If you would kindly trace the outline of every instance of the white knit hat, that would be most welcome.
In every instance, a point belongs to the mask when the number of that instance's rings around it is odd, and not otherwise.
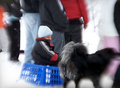
[[[40,26],[38,32],[38,37],[45,37],[53,34],[53,32],[51,30],[48,26]]]

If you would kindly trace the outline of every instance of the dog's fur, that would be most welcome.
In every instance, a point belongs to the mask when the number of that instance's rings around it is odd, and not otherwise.
[[[71,43],[66,44],[63,49],[61,55],[61,60],[58,65],[60,69],[60,75],[63,80],[63,84],[64,88],[66,88],[66,86],[69,81],[70,80],[74,80],[75,82],[76,88],[78,88],[78,84],[81,79],[81,78],[86,77],[90,78],[92,80],[93,84],[95,87],[96,88],[100,88],[99,82],[100,76],[103,72],[109,63],[111,59],[113,59],[116,55],[117,57],[117,53],[115,53],[115,51],[111,48],[107,48],[100,50],[93,54],[88,54],[87,50],[85,46],[83,44],[79,43],[69,42]]]

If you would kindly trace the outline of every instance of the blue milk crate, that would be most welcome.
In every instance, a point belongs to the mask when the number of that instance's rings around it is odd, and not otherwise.
[[[29,82],[35,84],[39,86],[52,86],[59,85],[63,85],[63,82],[61,78],[60,79],[59,68],[57,67],[49,66],[39,65],[27,63],[24,63],[21,71],[20,79],[25,80],[27,82]]]

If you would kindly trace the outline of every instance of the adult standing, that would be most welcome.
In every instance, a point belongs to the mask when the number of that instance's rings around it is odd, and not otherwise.
[[[30,63],[34,63],[32,59],[31,53],[34,45],[35,44],[35,40],[37,36],[38,30],[40,24],[39,9],[39,2],[38,4],[39,0],[20,0],[21,2],[21,7],[23,11],[23,17],[25,29],[26,37],[26,41],[25,56],[25,62]]]
[[[78,42],[82,42],[82,25],[84,20],[84,27],[86,30],[88,21],[88,15],[87,6],[85,2],[85,0],[61,0],[62,3],[65,9],[67,16],[69,20],[69,27],[67,31],[65,33],[65,42],[67,43],[71,41],[73,41],[77,43]],[[83,20],[80,18],[83,17]]]
[[[41,21],[41,25],[45,25],[49,27],[53,32],[53,34],[51,38],[51,42],[55,47],[54,51],[60,53],[61,50],[65,44],[64,35],[64,33],[68,27],[68,22],[67,17],[63,9],[63,7],[60,1],[61,0],[40,0],[39,5],[39,9]]]
[[[4,6],[6,11],[5,14],[8,15],[5,19],[6,25],[6,27],[8,34],[9,37],[11,42],[10,47],[10,60],[15,61],[20,61],[18,60],[20,49],[20,17],[22,16],[22,12],[20,10],[20,4],[19,0],[15,0],[11,3],[5,3]]]
[[[114,20],[115,26],[119,35],[119,41],[120,39],[120,0],[117,0],[114,6]],[[114,82],[112,88],[120,88],[120,64],[117,70],[114,78]],[[119,43],[119,45],[120,45],[120,44]]]

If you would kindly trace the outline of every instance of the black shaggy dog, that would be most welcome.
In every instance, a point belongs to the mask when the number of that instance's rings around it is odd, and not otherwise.
[[[99,84],[100,75],[101,75],[109,63],[111,59],[112,59],[116,56],[120,54],[114,52],[114,50],[110,48],[106,48],[96,52],[97,53],[92,54],[88,54],[87,50],[85,46],[83,45],[84,44],[71,42],[65,45],[61,54],[61,60],[58,65],[60,69],[60,75],[63,80],[63,84],[64,88],[66,88],[67,83],[71,80],[74,80],[76,88],[80,88],[78,86],[78,84],[81,79],[82,78],[86,77],[91,79],[95,88],[101,88]]]

